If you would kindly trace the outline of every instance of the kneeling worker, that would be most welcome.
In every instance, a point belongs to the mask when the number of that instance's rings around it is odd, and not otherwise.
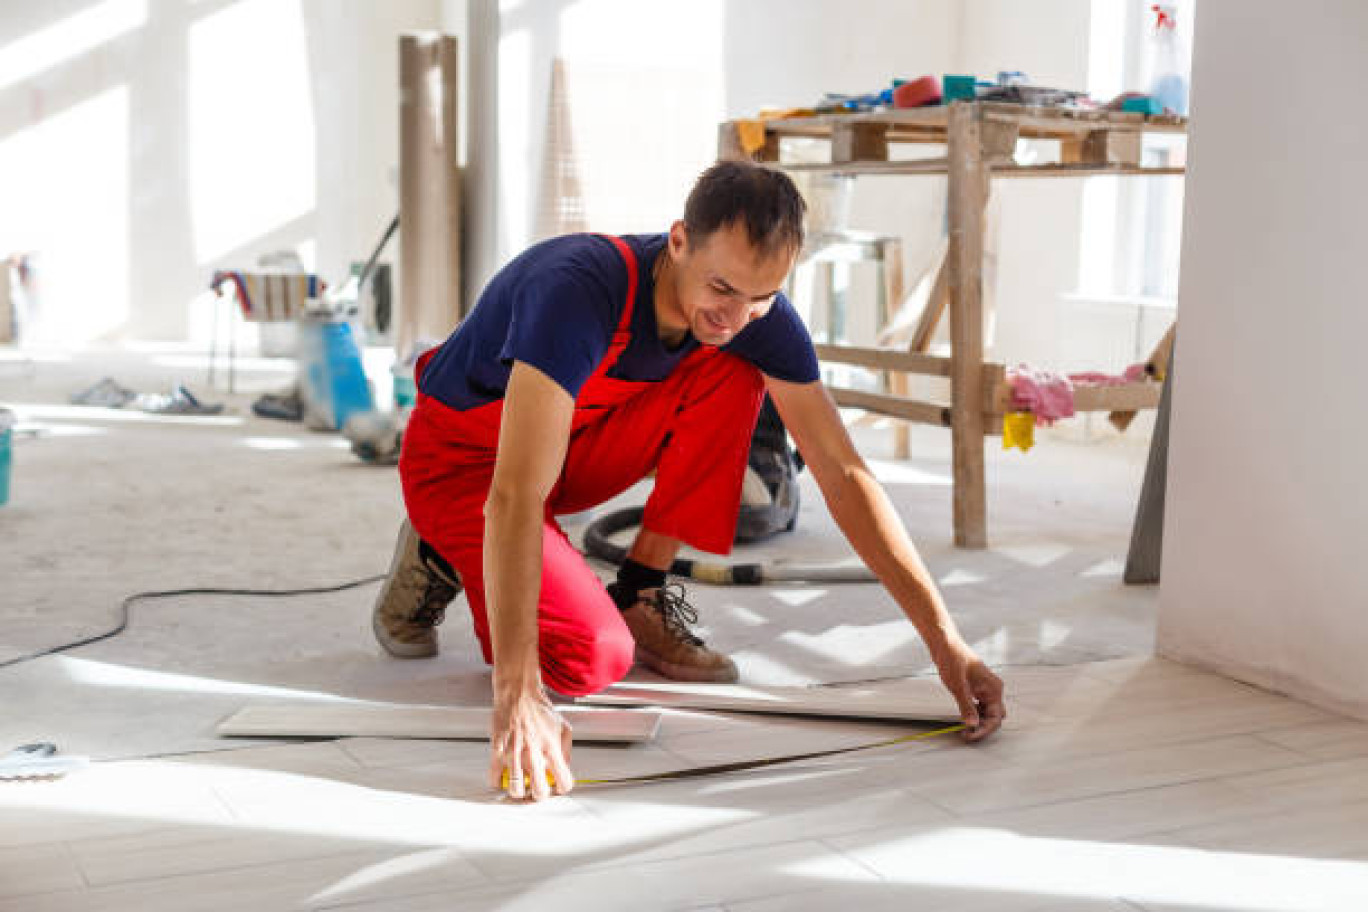
[[[548,795],[547,771],[561,793],[572,785],[569,729],[546,698],[543,685],[569,697],[593,693],[620,679],[636,661],[672,679],[734,682],[737,667],[690,631],[697,614],[664,576],[681,544],[727,554],[733,541],[749,444],[764,394],[768,391],[842,532],[919,631],[975,742],[996,730],[1005,716],[1002,682],[965,643],[890,502],[861,459],[822,384],[811,338],[788,300],[778,291],[803,243],[803,200],[786,175],[747,163],[725,162],[706,170],[689,195],[683,217],[666,234],[619,237],[582,234],[554,238],[529,248],[498,272],[452,337],[417,363],[418,400],[405,433],[399,468],[408,516],[373,622],[380,642],[396,656],[434,655],[442,610],[463,586],[485,660],[494,666],[490,780],[496,788],[507,770],[509,794],[523,798],[525,772],[533,799]],[[602,504],[655,470],[640,530],[615,581],[605,588],[553,518]]]

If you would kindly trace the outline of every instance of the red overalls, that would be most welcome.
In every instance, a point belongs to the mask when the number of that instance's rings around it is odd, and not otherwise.
[[[632,665],[635,644],[613,600],[554,519],[604,503],[656,469],[655,486],[645,505],[644,527],[706,551],[727,554],[733,541],[748,450],[763,395],[763,378],[756,366],[711,347],[692,351],[662,382],[634,382],[607,376],[628,343],[638,280],[636,255],[620,238],[610,237],[626,262],[629,280],[626,305],[607,353],[577,396],[565,464],[547,502],[543,533],[543,568],[538,610],[540,664],[544,683],[562,695],[577,696],[593,693],[620,679]],[[399,468],[408,515],[417,533],[455,568],[462,579],[485,662],[493,662],[483,580],[484,507],[494,470],[503,400],[460,412],[420,392],[405,432]],[[421,357],[415,369],[419,377],[432,353]]]

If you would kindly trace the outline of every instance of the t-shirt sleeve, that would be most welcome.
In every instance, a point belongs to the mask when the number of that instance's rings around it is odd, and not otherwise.
[[[577,395],[605,354],[611,340],[615,318],[611,294],[591,279],[570,271],[545,270],[524,279],[514,294],[510,324],[498,357],[506,364],[521,361],[535,367],[553,379],[573,397]]]
[[[747,325],[723,350],[749,361],[765,374],[787,382],[808,383],[818,380],[820,376],[817,356],[807,329],[786,296],[781,293],[776,296],[767,314]]]

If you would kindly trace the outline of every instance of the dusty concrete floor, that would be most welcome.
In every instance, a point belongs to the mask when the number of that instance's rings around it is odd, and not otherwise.
[[[0,510],[0,661],[99,633],[114,624],[121,598],[136,591],[197,587],[296,587],[338,583],[384,571],[402,510],[395,470],[361,465],[337,437],[250,415],[256,393],[288,384],[293,368],[287,361],[248,360],[241,363],[237,396],[206,389],[201,356],[183,350],[143,349],[65,355],[0,353],[0,401],[20,413],[11,503]],[[260,695],[311,699],[357,698],[445,703],[483,699],[488,681],[459,602],[442,628],[444,654],[431,661],[398,661],[382,655],[368,631],[374,585],[341,593],[288,599],[192,597],[138,604],[128,630],[117,638],[0,670],[0,744],[52,739],[69,752],[112,758],[241,747],[213,736],[215,722]],[[1123,586],[1120,577],[1145,460],[1149,422],[1139,422],[1124,438],[1103,427],[1085,435],[1077,425],[1044,434],[1029,456],[988,446],[990,550],[968,553],[950,545],[949,434],[929,428],[914,429],[912,461],[890,464],[891,435],[885,428],[861,427],[856,438],[894,500],[965,633],[989,661],[1003,666],[1058,665],[1151,653],[1157,588]],[[925,649],[878,585],[792,586],[757,589],[694,587],[709,642],[735,655],[749,683],[801,684],[932,673]],[[65,405],[68,396],[107,374],[138,391],[163,392],[177,378],[230,407],[224,417],[171,419]],[[834,559],[851,555],[805,474],[805,503],[797,533],[763,547],[737,550],[736,558]]]

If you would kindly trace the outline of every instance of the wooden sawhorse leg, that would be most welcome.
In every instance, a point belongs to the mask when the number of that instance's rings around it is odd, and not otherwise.
[[[948,126],[948,205],[949,241],[946,264],[951,343],[953,490],[954,541],[958,547],[978,549],[987,547],[986,524],[985,431],[983,375],[984,352],[983,287],[984,203],[988,194],[989,170],[983,156],[981,113],[976,105],[955,102],[950,106]]]

